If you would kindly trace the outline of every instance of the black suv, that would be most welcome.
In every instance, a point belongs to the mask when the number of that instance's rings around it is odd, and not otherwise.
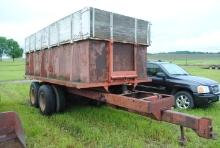
[[[220,96],[220,85],[215,81],[209,79],[196,76],[193,76],[188,73],[180,67],[174,64],[166,62],[162,62],[158,61],[159,62],[147,62],[147,73],[150,79],[152,79],[152,82],[146,83],[141,84],[136,87],[137,90],[154,92],[174,95],[175,99],[175,103],[176,107],[183,109],[192,108],[196,106],[206,105],[219,100]]]

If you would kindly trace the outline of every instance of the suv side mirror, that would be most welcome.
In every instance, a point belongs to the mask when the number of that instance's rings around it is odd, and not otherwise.
[[[165,81],[166,75],[162,72],[158,72],[156,75],[156,77],[163,78]]]

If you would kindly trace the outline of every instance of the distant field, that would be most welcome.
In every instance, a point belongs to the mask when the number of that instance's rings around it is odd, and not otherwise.
[[[191,74],[194,75],[199,75],[218,81],[220,84],[220,70],[207,69],[203,69],[203,66],[196,66],[199,65],[204,65],[219,64],[220,66],[220,54],[151,54],[147,55],[148,60],[157,60],[168,61],[180,65],[187,71]],[[194,66],[184,66],[186,65],[196,65]],[[186,56],[187,58],[187,63],[186,60]]]
[[[0,61],[0,81],[5,80],[19,80],[24,79],[24,59],[15,59],[14,63],[10,58],[10,60],[6,60]]]
[[[149,61],[150,60],[158,60],[167,61],[182,65],[205,65],[216,64],[220,64],[220,54],[148,54],[147,56]]]
[[[24,128],[26,141],[28,147],[32,148],[45,148],[65,147],[69,148],[76,147],[133,147],[178,147],[179,127],[175,125],[157,121],[132,113],[112,108],[108,106],[104,105],[100,107],[96,107],[88,104],[89,103],[77,103],[73,101],[73,103],[68,103],[69,106],[64,113],[60,113],[49,117],[43,116],[39,113],[39,109],[34,108],[29,105],[29,83],[26,84],[0,83],[0,111],[16,111],[20,117]],[[0,62],[0,80],[10,80],[23,79],[24,71],[24,60],[19,59],[14,62],[10,61],[6,61]],[[213,125],[215,133],[220,133],[220,101],[206,108],[199,108],[183,111],[184,112],[195,115],[208,117],[213,119]],[[198,137],[192,130],[186,129],[187,147],[211,147],[216,148],[220,147],[220,137],[216,140],[209,140]],[[188,72],[194,75],[202,76],[210,78],[220,82],[220,70],[215,70],[203,69],[197,66],[183,66]],[[213,61],[220,61],[217,58],[213,59],[210,56],[208,60],[210,64]],[[204,59],[198,59],[193,62],[198,63]],[[74,100],[75,98],[69,97],[68,99]],[[182,61],[175,60],[177,63]]]
[[[206,77],[214,80],[220,83],[220,70],[206,69],[201,68],[203,67],[195,66],[182,66],[186,71],[193,75],[196,75]]]

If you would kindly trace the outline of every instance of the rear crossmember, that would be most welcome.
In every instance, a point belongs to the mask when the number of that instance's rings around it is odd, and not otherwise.
[[[144,116],[146,116],[159,121],[163,121],[174,124],[179,125],[180,125],[180,144],[185,144],[186,140],[184,133],[184,129],[183,127],[191,128],[192,129],[196,132],[198,136],[209,139],[214,138],[211,119],[207,118],[199,117],[194,116],[183,113],[178,112],[171,110],[172,106],[174,106],[174,100],[173,96],[161,94],[152,93],[140,91],[133,91],[131,92],[118,95],[119,94],[114,94],[103,92],[98,91],[90,89],[80,89],[70,88],[69,87],[68,92],[81,96],[82,96],[102,102],[116,106],[117,106],[132,112],[135,112]]]

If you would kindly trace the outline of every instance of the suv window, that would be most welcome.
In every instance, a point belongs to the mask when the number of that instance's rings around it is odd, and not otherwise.
[[[148,64],[147,65],[147,72],[148,76],[157,76],[155,75],[159,72],[162,72],[161,68],[157,65],[155,64],[150,63]]]

